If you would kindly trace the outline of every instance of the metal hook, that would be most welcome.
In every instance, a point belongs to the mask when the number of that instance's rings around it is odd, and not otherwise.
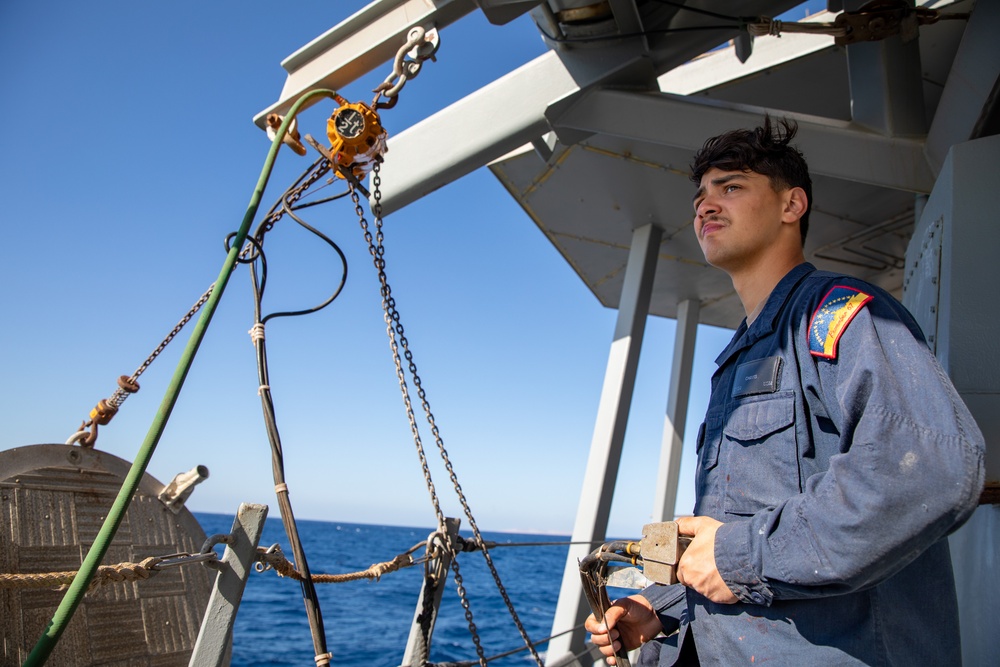
[[[228,545],[233,543],[233,537],[229,534],[216,534],[207,538],[203,544],[199,553],[203,554],[212,552],[217,544],[224,544]]]

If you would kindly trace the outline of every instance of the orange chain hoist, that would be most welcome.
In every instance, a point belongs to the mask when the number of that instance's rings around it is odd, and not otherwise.
[[[387,133],[381,124],[379,115],[370,107],[362,102],[350,103],[339,95],[334,97],[341,106],[332,114],[327,123],[327,135],[331,143],[330,151],[334,158],[334,166],[339,177],[344,178],[342,171],[350,169],[354,176],[359,179],[364,177],[370,170],[375,161],[387,150],[386,141]]]

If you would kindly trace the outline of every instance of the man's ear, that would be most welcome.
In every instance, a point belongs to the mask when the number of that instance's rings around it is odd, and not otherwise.
[[[808,207],[808,198],[803,188],[799,187],[794,187],[789,189],[785,192],[784,203],[784,208],[782,214],[782,221],[790,223],[798,222],[806,212]]]

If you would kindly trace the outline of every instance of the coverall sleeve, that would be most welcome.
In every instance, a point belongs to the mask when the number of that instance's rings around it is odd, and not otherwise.
[[[744,520],[726,522],[716,533],[715,558],[721,576],[741,601],[769,605],[773,599],[811,598],[845,593],[873,586],[894,574],[965,521],[976,507],[984,478],[984,437],[934,356],[905,323],[910,316],[895,301],[875,299],[860,311],[842,335],[836,360],[811,357],[803,342],[795,357],[800,365],[814,364],[812,386],[800,387],[819,396],[840,441],[827,469],[804,480],[801,492]]]
[[[664,634],[670,634],[676,631],[681,623],[681,617],[686,610],[686,588],[680,584],[666,585],[654,584],[642,590],[640,594],[650,602],[662,625]]]

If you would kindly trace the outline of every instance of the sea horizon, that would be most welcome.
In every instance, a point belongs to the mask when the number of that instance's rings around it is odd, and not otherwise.
[[[397,667],[401,663],[423,580],[423,567],[415,566],[388,573],[377,581],[365,580],[316,586],[323,617],[328,650],[334,654],[331,664]],[[269,571],[251,573],[234,627],[233,667],[247,667],[313,664],[313,645],[298,583]],[[482,530],[483,538],[505,545],[489,552],[522,625],[540,653],[544,652],[551,627],[568,549],[568,537],[562,544],[519,548],[521,542],[557,541],[548,533]],[[312,574],[337,574],[365,570],[373,563],[389,561],[425,540],[433,527],[380,525],[345,521],[295,518]],[[481,553],[460,553],[458,559],[464,588],[484,652],[488,658],[524,646]],[[430,662],[476,661],[477,653],[451,571],[431,641]],[[260,546],[280,544],[288,559],[292,558],[278,513],[266,520]],[[222,513],[193,512],[207,535],[230,532],[233,517]],[[495,666],[534,664],[529,651],[524,651],[490,662]],[[471,535],[471,530],[461,529],[462,535]]]

